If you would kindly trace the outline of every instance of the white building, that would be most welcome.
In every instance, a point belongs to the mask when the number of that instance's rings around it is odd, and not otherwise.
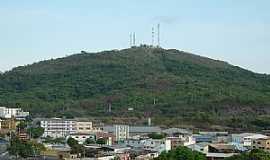
[[[231,136],[232,140],[232,144],[236,146],[237,147],[241,150],[246,150],[243,148],[247,147],[245,148],[250,148],[252,145],[252,141],[258,139],[262,138],[266,138],[267,136],[261,134],[251,133],[242,133],[240,134],[232,134]]]
[[[129,138],[129,126],[127,125],[115,125],[114,128],[115,126],[115,131],[116,141],[121,141],[125,140]]]
[[[167,139],[154,139],[148,138],[150,139],[128,139],[124,141],[125,145],[129,146],[133,148],[138,148],[150,151],[154,151],[160,153],[164,151],[170,151],[171,149],[171,140]]]
[[[44,132],[43,137],[51,137],[55,138],[64,137],[68,136],[68,135],[76,133],[76,121],[72,120],[68,120],[56,118],[51,118],[53,119],[44,119],[40,121],[41,127],[44,128]]]
[[[199,153],[207,154],[208,152],[208,147],[210,143],[203,142],[201,143],[197,143],[189,145],[187,147],[194,151],[201,152]]]
[[[77,121],[76,124],[76,132],[79,133],[88,133],[88,134],[93,132],[93,126],[92,122],[86,121]]]
[[[14,117],[17,119],[25,119],[28,115],[29,117],[29,112],[25,112],[20,108],[14,108],[0,107],[0,118],[8,118],[6,119]]]

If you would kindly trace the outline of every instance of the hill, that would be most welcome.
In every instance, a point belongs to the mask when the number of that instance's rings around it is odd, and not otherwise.
[[[127,49],[106,51],[97,53],[89,53],[85,52],[62,58],[43,61],[30,65],[18,67],[10,71],[0,75],[0,105],[21,107],[32,112],[33,116],[52,117],[56,116],[77,117],[85,117],[89,116],[102,117],[136,118],[140,120],[147,115],[154,117],[155,124],[174,125],[185,124],[202,127],[212,125],[220,125],[235,128],[265,128],[270,125],[270,121],[268,115],[270,111],[270,76],[256,73],[219,61],[172,49],[152,48],[145,46]],[[108,111],[108,106],[112,106],[111,112]],[[128,108],[134,108],[134,111],[128,111]]]

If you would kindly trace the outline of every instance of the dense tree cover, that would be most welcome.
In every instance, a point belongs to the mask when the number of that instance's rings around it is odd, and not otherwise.
[[[265,128],[269,126],[258,123],[254,119],[266,121],[266,125],[270,119],[267,113],[269,113],[270,93],[270,76],[251,72],[221,61],[218,61],[171,49],[170,50],[149,48],[144,46],[121,50],[106,51],[94,54],[83,52],[83,53],[53,60],[44,61],[26,66],[14,68],[13,70],[0,75],[0,105],[15,107],[20,107],[31,112],[35,116],[55,117],[106,116],[138,117],[140,119],[143,117],[145,112],[150,113],[155,123],[170,125],[176,124],[180,121],[199,126],[213,124],[226,125],[233,128],[250,128],[254,127]],[[108,105],[112,105],[112,112],[108,112]],[[134,111],[130,112],[126,109],[130,107],[134,108]],[[204,122],[201,124],[196,124],[199,122]]]
[[[30,138],[38,138],[42,136],[44,132],[44,128],[40,127],[32,127],[27,129],[27,133],[32,137]]]
[[[179,147],[175,149],[170,151],[167,153],[165,152],[161,153],[159,157],[154,159],[157,160],[206,160],[206,156],[198,152],[194,151],[191,150],[185,147]]]
[[[66,139],[64,138],[58,138],[46,137],[43,141],[43,143],[47,143],[50,144],[48,143],[53,144],[65,144],[66,143]]]
[[[41,144],[30,141],[22,141],[18,138],[15,136],[13,136],[11,140],[9,148],[8,147],[9,154],[14,155],[18,157],[24,157],[22,158],[32,157],[40,154],[41,151],[45,150],[45,147]]]
[[[100,138],[96,140],[96,144],[98,144],[102,145],[106,144],[106,140],[104,138]]]
[[[73,138],[69,137],[71,138],[68,138],[67,143],[71,148],[71,153],[73,154],[77,153],[76,154],[82,153],[84,148],[83,149],[83,145],[79,144],[78,141]]]
[[[85,144],[95,144],[96,143],[95,140],[91,139],[92,138],[88,138],[85,140]]]
[[[165,138],[166,135],[165,134],[157,133],[152,133],[147,135],[149,136],[147,137],[154,139],[161,139]]]
[[[18,122],[20,123],[16,126],[17,130],[22,130],[26,129],[27,125],[27,122],[23,121],[20,121],[22,122]]]
[[[263,150],[252,150],[251,152],[243,153],[239,155],[234,156],[229,158],[224,159],[226,160],[270,160],[270,153],[262,151]]]

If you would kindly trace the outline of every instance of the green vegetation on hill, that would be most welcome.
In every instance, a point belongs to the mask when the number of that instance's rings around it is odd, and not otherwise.
[[[267,116],[270,110],[269,106],[270,102],[270,76],[251,72],[247,70],[231,65],[225,62],[215,60],[172,49],[151,48],[144,46],[129,49],[106,51],[98,53],[88,53],[84,52],[63,58],[39,62],[31,65],[15,68],[10,71],[0,75],[0,105],[11,106],[18,106],[30,111],[34,116],[57,117],[61,116],[70,117],[92,116],[107,117],[136,117],[140,120],[146,113],[154,117],[154,122],[159,124],[172,125],[183,122],[197,126],[209,126],[209,124],[218,124],[235,128],[266,128],[270,123],[270,118]],[[108,113],[108,105],[112,104],[112,112]],[[131,112],[127,109],[131,107],[135,110]]]

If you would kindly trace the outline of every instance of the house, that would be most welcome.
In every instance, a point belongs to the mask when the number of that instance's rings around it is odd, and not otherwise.
[[[251,149],[252,145],[252,141],[258,139],[263,138],[267,138],[267,136],[261,134],[251,133],[242,133],[240,134],[232,134],[231,137],[231,144],[235,145],[238,149],[244,151],[248,149]]]
[[[188,146],[196,143],[195,139],[191,136],[193,135],[181,135],[177,137],[167,137],[167,140],[168,138],[171,142],[171,148],[174,149],[180,146]]]
[[[171,150],[171,140],[167,139],[153,139],[149,138],[147,139],[129,139],[124,141],[124,144],[127,146],[129,146],[134,149],[140,149],[144,150],[157,152],[160,153],[164,151],[168,151]]]
[[[29,112],[25,112],[20,108],[14,108],[0,107],[0,118],[9,119],[13,117],[15,117],[17,119],[24,119],[29,116]]]
[[[195,151],[205,154],[209,153],[208,152],[208,146],[211,144],[206,142],[200,142],[202,143],[197,143],[189,145],[187,147],[192,150]]]
[[[153,160],[153,159],[158,157],[159,155],[159,153],[154,151],[144,151],[140,153],[137,154],[139,155],[135,157],[135,160]]]
[[[111,160],[111,158],[116,158],[116,157],[121,160],[130,160],[130,156],[129,152],[131,148],[126,146],[114,145],[110,146],[106,145],[102,145],[92,144],[90,145],[85,145],[85,153],[86,157],[89,157],[86,159],[107,159]]]
[[[252,149],[260,149],[265,151],[270,152],[270,137],[265,137],[267,138],[261,138],[253,140],[252,145]]]
[[[40,121],[40,125],[43,129],[44,127],[44,134],[41,136],[46,137],[51,137],[55,138],[64,137],[68,136],[68,135],[76,133],[77,128],[76,127],[76,121],[74,120],[64,119],[56,118],[52,118],[50,119],[43,119]]]
[[[20,130],[17,134],[18,138],[23,141],[25,141],[29,140],[30,137],[28,135],[26,131],[27,130]]]
[[[168,136],[172,136],[187,135],[191,135],[192,133],[192,131],[186,129],[178,128],[171,128],[163,130],[162,129],[162,133],[164,133]]]
[[[103,148],[101,149],[107,152],[111,152],[119,154],[128,152],[131,148],[132,147],[117,145],[110,145],[112,146],[106,145],[104,145],[100,148]]]
[[[208,143],[212,143],[213,139],[214,139],[213,136],[209,135],[206,135],[194,134],[193,137],[195,139],[196,143],[207,142]]]
[[[212,144],[208,145],[208,153],[206,155],[207,158],[211,160],[218,160],[223,159],[239,154],[237,149],[234,145],[228,144]]]

